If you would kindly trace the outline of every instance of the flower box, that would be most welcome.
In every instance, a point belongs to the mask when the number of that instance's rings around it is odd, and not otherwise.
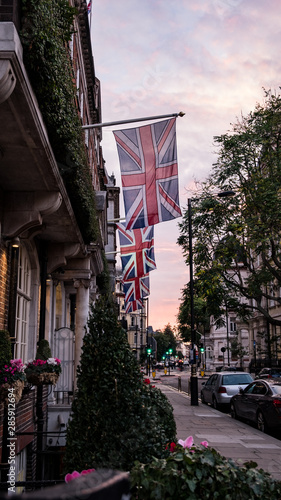
[[[51,384],[49,385],[54,385],[57,383],[59,376],[61,372],[61,361],[56,358],[49,358],[45,360],[40,359],[36,359],[28,363],[25,369],[25,372],[27,380],[30,383],[37,386]]]
[[[5,402],[7,405],[8,401],[17,403],[20,401],[24,387],[24,381],[20,380],[16,380],[12,383],[5,383],[0,386],[0,400],[1,402]],[[9,390],[9,389],[13,389],[12,393],[13,397],[14,398],[8,398]]]
[[[56,384],[59,377],[59,374],[55,373],[43,372],[41,373],[26,373],[27,381],[33,385],[39,386],[40,385],[45,385],[49,384],[54,385]]]
[[[18,403],[21,398],[26,378],[24,371],[24,366],[21,359],[15,359],[11,361],[0,368],[0,402],[8,402],[9,389],[13,389],[12,393],[13,397],[11,400],[14,399],[15,403]]]

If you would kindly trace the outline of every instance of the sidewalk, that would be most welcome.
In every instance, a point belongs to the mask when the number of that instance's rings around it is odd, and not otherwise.
[[[281,441],[267,434],[265,434],[253,427],[245,423],[233,419],[228,415],[218,411],[207,405],[203,405],[199,400],[199,406],[191,406],[190,402],[190,398],[186,393],[180,392],[169,386],[162,384],[161,380],[157,379],[152,382],[167,396],[174,409],[174,415],[177,427],[177,439],[184,439],[189,436],[193,436],[195,444],[200,444],[201,441],[207,440],[210,446],[214,448],[222,455],[227,458],[231,458],[241,465],[245,462],[250,461],[256,462],[258,466],[269,473],[276,479],[281,480]]]

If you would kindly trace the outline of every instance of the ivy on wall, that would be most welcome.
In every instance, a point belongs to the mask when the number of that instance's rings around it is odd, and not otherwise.
[[[98,238],[99,230],[95,206],[95,196],[93,188],[85,149],[82,129],[75,102],[75,94],[74,77],[68,50],[68,44],[74,31],[73,21],[77,13],[76,9],[70,6],[67,0],[23,0],[22,15],[22,27],[20,35],[24,53],[24,62],[48,131],[49,138],[79,226],[84,239],[85,243],[93,242]]]

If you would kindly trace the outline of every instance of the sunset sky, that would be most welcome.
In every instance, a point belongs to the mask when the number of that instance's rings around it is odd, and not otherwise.
[[[238,117],[254,109],[256,102],[262,103],[264,98],[263,88],[278,92],[281,79],[280,45],[281,41],[281,0],[92,0],[92,8],[90,16],[95,72],[101,83],[102,109],[102,121],[106,122],[181,112],[187,113],[183,118],[177,118],[177,139],[180,197],[180,203],[183,210],[187,204],[187,198],[192,196],[196,180],[204,180],[210,173],[216,158],[213,137],[227,132]],[[179,233],[178,223],[181,219],[155,225],[155,253],[157,269],[150,273],[149,324],[155,329],[163,329],[167,323],[175,326],[182,289],[189,279],[188,269],[184,263],[180,247],[176,243]],[[120,188],[121,184],[118,154],[112,130],[126,127],[122,126],[103,128],[103,154],[109,175],[114,173]],[[123,203],[120,214],[124,215]]]

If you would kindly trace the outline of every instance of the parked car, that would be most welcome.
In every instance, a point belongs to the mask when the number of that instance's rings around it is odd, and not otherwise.
[[[220,405],[224,405],[229,404],[232,397],[239,392],[239,387],[244,388],[253,381],[252,377],[249,373],[241,372],[219,372],[211,375],[205,383],[203,382],[201,390],[201,401],[205,404],[210,403],[215,408],[219,408]]]
[[[268,430],[281,429],[281,380],[271,379],[264,380],[255,380],[231,399],[230,408],[232,418],[242,418],[255,423],[260,431],[265,432]]]
[[[262,369],[255,378],[256,379],[269,379],[273,378],[273,379],[281,377],[281,367],[271,368],[266,368],[266,367]]]
[[[224,366],[222,370],[223,371],[239,372],[243,372],[244,370],[243,368],[234,366]]]

